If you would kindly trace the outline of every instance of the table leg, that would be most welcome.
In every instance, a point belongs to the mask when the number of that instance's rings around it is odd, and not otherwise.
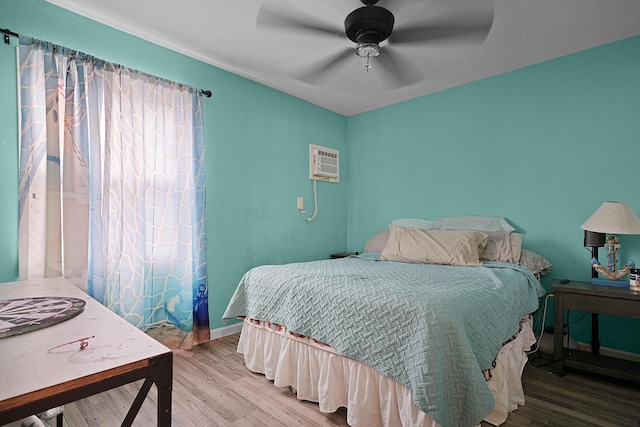
[[[147,378],[138,393],[124,420],[121,425],[121,427],[129,427],[132,425],[134,420],[137,415],[153,384],[153,380],[151,378]]]
[[[592,313],[592,333],[591,346],[591,350],[593,354],[599,354],[600,345],[599,338],[599,315],[596,313]]]
[[[156,384],[158,395],[157,413],[158,421],[158,426],[163,427],[167,427],[171,426],[172,398],[173,361],[173,353],[168,353],[150,360],[150,377]]]
[[[564,309],[563,296],[561,292],[556,292],[554,299],[554,340],[553,365],[552,369],[555,374],[562,375],[564,374],[563,362],[564,352],[563,346],[564,320]]]

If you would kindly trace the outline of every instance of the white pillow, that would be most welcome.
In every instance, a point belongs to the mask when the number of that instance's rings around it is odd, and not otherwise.
[[[423,230],[413,227],[401,227],[391,224],[388,241],[379,258],[383,260],[417,263],[463,266],[482,266],[479,257],[486,244],[488,235],[480,231],[466,230]]]
[[[430,220],[415,218],[402,218],[398,219],[392,220],[392,224],[404,227],[413,227],[426,230],[435,228],[437,221],[435,220]]]
[[[439,229],[460,230],[476,230],[488,232],[491,231],[501,231],[512,232],[516,230],[502,217],[480,216],[460,216],[456,217],[446,217],[438,220],[435,228]]]

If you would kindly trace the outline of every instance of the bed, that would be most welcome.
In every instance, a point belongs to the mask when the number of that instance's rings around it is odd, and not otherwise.
[[[498,426],[524,399],[520,378],[528,350],[535,340],[529,314],[535,312],[545,292],[535,274],[545,270],[519,264],[531,264],[532,251],[518,250],[516,261],[512,250],[495,257],[484,252],[500,250],[499,245],[519,239],[512,230],[466,230],[432,229],[392,224],[390,230],[378,233],[368,242],[365,253],[347,258],[257,267],[247,272],[239,283],[223,317],[245,319],[237,351],[243,353],[247,367],[273,380],[276,386],[291,386],[297,393],[298,398],[318,402],[322,412],[333,412],[340,407],[347,407],[347,422],[353,426],[474,426],[484,419]],[[442,252],[442,245],[455,247]],[[444,264],[438,256],[448,257]]]

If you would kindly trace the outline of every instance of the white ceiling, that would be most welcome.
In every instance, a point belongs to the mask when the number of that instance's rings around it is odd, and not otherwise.
[[[427,20],[431,13],[453,8],[462,11],[479,5],[494,12],[491,30],[482,44],[434,43],[423,46],[403,48],[404,58],[416,64],[424,77],[416,83],[388,89],[383,75],[373,59],[371,69],[367,74],[362,67],[364,60],[354,55],[345,66],[332,72],[321,83],[311,84],[296,78],[303,71],[308,71],[320,60],[354,44],[344,36],[308,36],[256,26],[257,14],[262,7],[283,8],[295,16],[313,15],[311,19],[344,31],[343,20],[349,12],[364,5],[357,0],[180,0],[47,0],[52,3],[108,25],[316,104],[346,116],[356,114],[537,63],[635,35],[640,34],[640,0],[381,0],[379,4],[394,13],[396,30],[406,21]],[[385,54],[383,41],[381,55]]]

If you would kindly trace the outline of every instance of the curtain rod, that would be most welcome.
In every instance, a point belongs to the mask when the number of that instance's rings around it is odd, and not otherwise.
[[[6,44],[10,44],[10,37],[14,37],[19,38],[19,34],[18,34],[7,29],[0,28],[0,32],[3,33],[4,37],[4,43]],[[208,98],[212,97],[212,93],[210,90],[200,89],[200,94]]]
[[[19,35],[7,29],[4,29],[0,28],[0,33],[1,31],[4,35],[4,43],[6,44],[10,44],[10,40],[9,37],[19,37]]]

